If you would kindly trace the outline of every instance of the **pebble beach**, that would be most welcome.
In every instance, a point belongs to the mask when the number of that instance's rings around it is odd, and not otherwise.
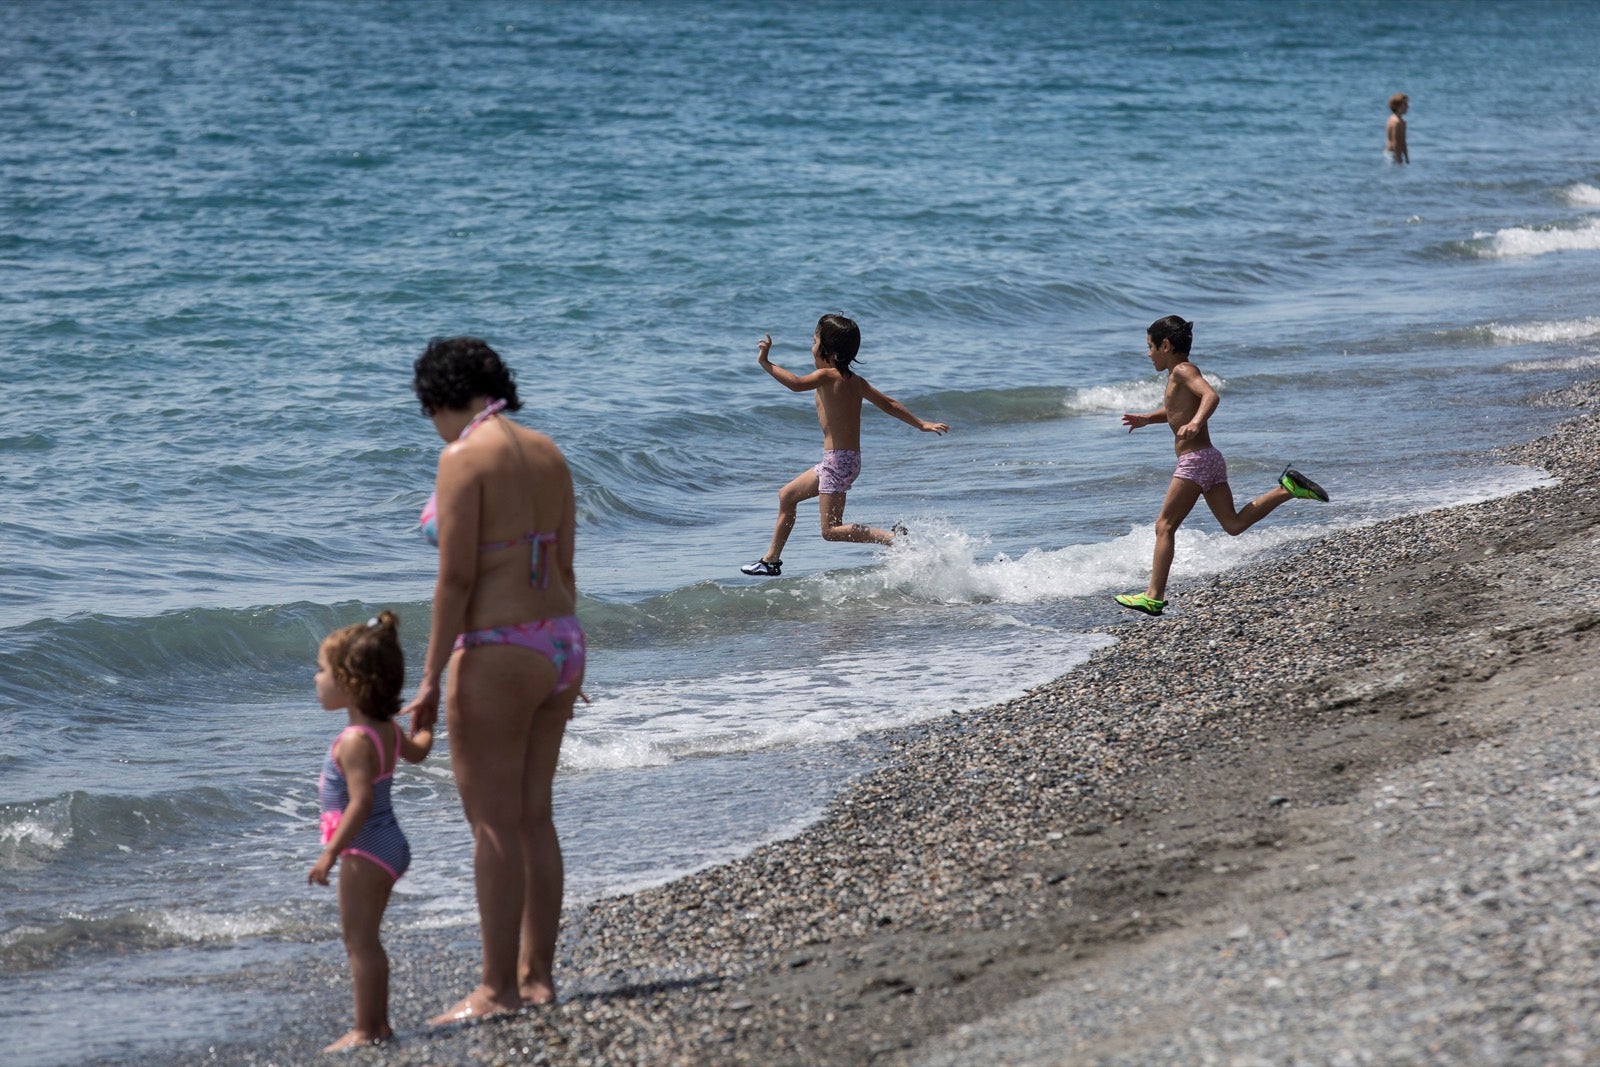
[[[1076,670],[1015,700],[877,737],[881,766],[839,794],[823,818],[796,836],[664,885],[590,903],[568,915],[558,970],[561,1004],[482,1024],[428,1033],[419,1021],[474,983],[472,930],[391,938],[393,1042],[344,1057],[371,1064],[1171,1064],[1590,1063],[1600,1056],[1600,996],[1591,977],[1600,942],[1600,853],[1592,829],[1600,795],[1593,583],[1600,572],[1600,491],[1594,488],[1600,383],[1589,382],[1535,401],[1579,413],[1507,458],[1549,472],[1554,483],[1500,499],[1384,521],[1288,549],[1261,564],[1176,588],[1163,619],[1106,617],[1114,643]],[[297,977],[275,1039],[207,1048],[197,1061],[260,1064],[307,1063],[343,1027],[348,995],[342,958]]]

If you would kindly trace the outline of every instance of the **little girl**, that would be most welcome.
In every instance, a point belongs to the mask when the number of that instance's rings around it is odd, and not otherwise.
[[[394,882],[403,875],[410,862],[410,849],[392,811],[390,791],[397,760],[419,763],[431,751],[432,730],[419,730],[410,738],[391,721],[400,706],[404,667],[395,614],[385,609],[374,619],[335,630],[320,644],[315,682],[320,705],[327,711],[347,709],[349,723],[331,746],[318,783],[324,851],[308,874],[308,881],[327,886],[330,869],[343,857],[338,889],[343,938],[351,966],[355,1008],[355,1027],[323,1051],[331,1052],[392,1037],[387,1015],[388,963],[378,932]]]

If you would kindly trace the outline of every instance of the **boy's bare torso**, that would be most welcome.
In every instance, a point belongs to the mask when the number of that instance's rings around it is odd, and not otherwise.
[[[1177,436],[1178,430],[1194,419],[1198,413],[1201,401],[1200,395],[1189,383],[1189,378],[1201,376],[1199,369],[1186,361],[1177,364],[1171,368],[1165,390],[1164,403],[1168,424],[1174,435],[1175,454],[1180,455],[1212,447],[1207,426],[1202,425],[1195,434],[1187,439]]]
[[[824,436],[823,447],[827,450],[860,450],[861,417],[865,380],[857,375],[846,377],[835,370],[815,389],[815,401],[818,418]]]

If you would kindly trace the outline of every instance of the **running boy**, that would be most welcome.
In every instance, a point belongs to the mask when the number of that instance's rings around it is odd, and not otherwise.
[[[849,368],[859,350],[860,332],[854,320],[830,313],[821,317],[814,332],[812,352],[815,369],[802,377],[772,363],[769,358],[772,341],[769,333],[758,344],[758,360],[762,368],[791,391],[815,391],[815,404],[823,435],[823,461],[793,479],[779,491],[779,513],[769,551],[759,560],[740,568],[744,574],[777,577],[781,572],[781,553],[795,523],[797,506],[803,501],[818,496],[822,535],[825,540],[892,544],[895,532],[858,524],[846,525],[842,522],[847,493],[861,468],[860,435],[862,401],[867,400],[888,414],[920,430],[941,435],[950,430],[947,424],[922,421],[897,401],[881,393]]]
[[[1123,414],[1121,422],[1131,430],[1164,421],[1173,431],[1178,462],[1156,524],[1156,540],[1150,581],[1145,593],[1116,595],[1117,604],[1158,617],[1165,607],[1164,591],[1173,558],[1176,532],[1201,495],[1227,534],[1237,536],[1291,498],[1329,500],[1327,492],[1293,468],[1285,468],[1278,485],[1236,512],[1223,456],[1210,442],[1207,424],[1220,399],[1188,357],[1192,341],[1193,324],[1173,315],[1155,321],[1147,331],[1147,353],[1158,372],[1169,372],[1162,408],[1148,414]]]
[[[1387,121],[1385,156],[1391,164],[1409,164],[1409,159],[1406,138],[1406,123],[1403,117],[1409,109],[1409,98],[1405,93],[1395,93],[1388,102],[1392,113]]]

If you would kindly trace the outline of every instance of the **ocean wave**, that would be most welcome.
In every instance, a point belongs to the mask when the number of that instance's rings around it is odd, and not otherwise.
[[[1563,199],[1572,206],[1584,208],[1600,208],[1600,188],[1588,183],[1576,183],[1562,190]]]
[[[1600,337],[1600,317],[1592,316],[1578,319],[1545,322],[1511,323],[1491,322],[1480,328],[1496,341],[1518,344],[1537,343],[1543,344],[1576,342]]]
[[[1478,232],[1463,247],[1469,254],[1484,258],[1523,258],[1560,252],[1600,250],[1600,220],[1589,220],[1576,224],[1552,224],[1540,227],[1509,227],[1492,233]]]
[[[931,317],[969,324],[974,322],[1004,324],[1035,321],[1041,316],[1056,316],[1069,311],[1133,311],[1141,308],[1122,285],[1082,282],[1000,280],[991,278],[979,283],[960,282],[940,287],[886,288],[868,303],[871,308],[885,313],[915,319]]]
[[[966,603],[1031,604],[1099,594],[1147,579],[1155,539],[1151,526],[1134,526],[1128,534],[1105,541],[1053,549],[1033,548],[1016,557],[1001,553],[982,560],[987,541],[935,523],[919,529],[917,537],[889,550],[881,567],[835,580],[852,595],[892,592],[921,601],[949,604]],[[1256,529],[1236,538],[1194,529],[1179,530],[1178,563],[1184,577],[1213,573],[1234,567],[1268,548],[1327,532],[1320,527],[1279,527]]]
[[[982,658],[966,654],[971,630],[961,633],[962,650],[906,640],[889,647],[833,648],[819,661],[755,667],[740,662],[737,669],[698,678],[629,683],[611,687],[576,719],[563,745],[562,767],[575,772],[661,766],[687,758],[846,741],[866,733],[929,719],[956,709],[983,706],[1013,696],[1069,670],[1110,639],[1015,622],[984,627]]]
[[[89,615],[39,620],[6,630],[6,649],[0,653],[0,698],[22,706],[59,705],[63,700],[195,695],[213,700],[219,675],[230,674],[272,678],[310,662],[321,639],[335,627],[371,616],[378,608],[357,603],[334,605],[299,602],[249,609],[191,609],[141,617]],[[388,605],[410,624],[407,635],[413,642],[425,640],[429,605],[424,603]]]
[[[1164,395],[1164,383],[1161,379],[1153,377],[1134,381],[1074,389],[1069,392],[1064,402],[1067,411],[1076,414],[1114,414],[1152,410],[1162,406]],[[1202,373],[1205,380],[1220,393],[1226,388],[1227,380],[1219,376]]]
[[[30,802],[0,804],[0,871],[37,870],[68,858],[117,852],[135,853],[157,842],[169,841],[175,831],[206,825],[227,824],[254,814],[253,809],[237,800],[238,794],[209,786],[156,796],[129,797],[93,794],[79,790]]]
[[[67,914],[49,923],[24,923],[0,933],[0,973],[23,973],[59,966],[61,958],[81,952],[104,953],[144,952],[184,945],[229,943],[278,931],[284,924],[266,910],[252,914],[217,914],[194,908],[172,907],[152,910],[126,910],[99,916]]]
[[[1567,371],[1587,371],[1600,366],[1600,353],[1592,355],[1561,357],[1544,360],[1526,360],[1514,361],[1505,365],[1505,370],[1515,373],[1537,373]]]

